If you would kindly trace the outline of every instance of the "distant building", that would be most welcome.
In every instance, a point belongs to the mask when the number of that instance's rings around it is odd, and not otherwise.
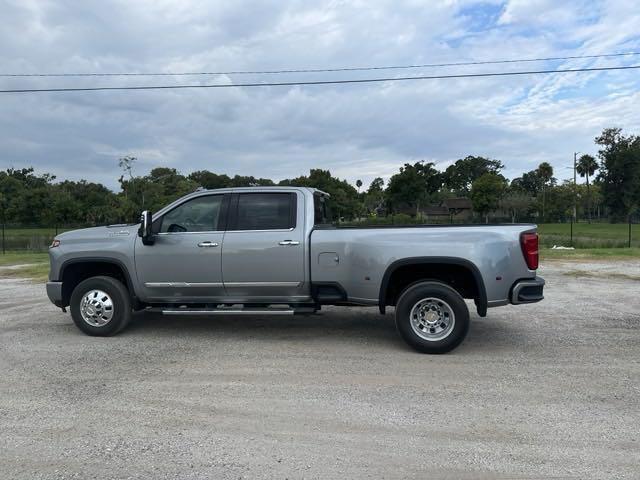
[[[462,197],[444,199],[439,205],[431,205],[421,209],[421,213],[425,218],[425,220],[443,220],[448,219],[451,221],[457,221],[469,219],[472,214],[472,204],[470,199]]]
[[[449,209],[443,205],[432,205],[424,208],[421,212],[423,216],[428,217],[449,217],[450,213]]]

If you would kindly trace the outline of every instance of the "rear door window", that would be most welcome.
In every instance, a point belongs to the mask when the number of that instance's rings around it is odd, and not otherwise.
[[[237,202],[235,212],[235,218],[230,230],[267,230],[290,229],[295,228],[296,224],[296,193],[275,192],[273,193],[244,193],[238,194]]]

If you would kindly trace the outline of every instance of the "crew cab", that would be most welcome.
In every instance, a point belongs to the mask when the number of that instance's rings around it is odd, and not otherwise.
[[[478,315],[484,317],[489,307],[542,301],[544,280],[536,276],[538,265],[538,238],[535,225],[438,225],[339,227],[331,223],[329,195],[317,189],[297,187],[252,187],[197,191],[179,199],[155,213],[143,212],[140,224],[99,227],[66,232],[56,236],[50,248],[50,275],[45,289],[50,300],[64,310],[68,306],[75,324],[88,335],[112,336],[127,326],[134,311],[149,310],[168,315],[284,315],[316,313],[323,305],[372,306],[384,314],[388,307],[395,307],[396,326],[403,339],[419,352],[442,353],[454,349],[466,336],[471,318],[465,299],[473,300]]]

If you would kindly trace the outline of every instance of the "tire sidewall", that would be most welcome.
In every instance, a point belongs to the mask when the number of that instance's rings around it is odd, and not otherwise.
[[[72,318],[77,327],[85,333],[94,336],[107,336],[114,335],[128,324],[131,316],[131,304],[128,292],[122,283],[116,279],[109,277],[104,277],[100,276],[87,279],[78,284],[72,293],[70,301],[70,309]],[[80,312],[80,303],[84,295],[89,291],[94,289],[101,290],[108,294],[112,300],[114,308],[113,317],[106,325],[99,327],[93,326],[84,321]]]
[[[458,292],[449,286],[439,282],[421,282],[410,286],[401,294],[396,304],[395,317],[397,329],[404,340],[413,348],[424,353],[446,353],[458,346],[465,338],[469,328],[469,312],[466,304]],[[411,310],[418,301],[429,297],[441,299],[451,307],[455,316],[455,322],[454,327],[447,337],[436,341],[430,341],[422,338],[412,329],[410,317]]]

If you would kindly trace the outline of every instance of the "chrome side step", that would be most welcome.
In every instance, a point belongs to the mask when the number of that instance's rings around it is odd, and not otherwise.
[[[188,316],[199,315],[203,316],[218,315],[293,315],[296,311],[292,309],[191,309],[183,308],[181,309],[170,309],[162,310],[162,315],[181,315]]]

